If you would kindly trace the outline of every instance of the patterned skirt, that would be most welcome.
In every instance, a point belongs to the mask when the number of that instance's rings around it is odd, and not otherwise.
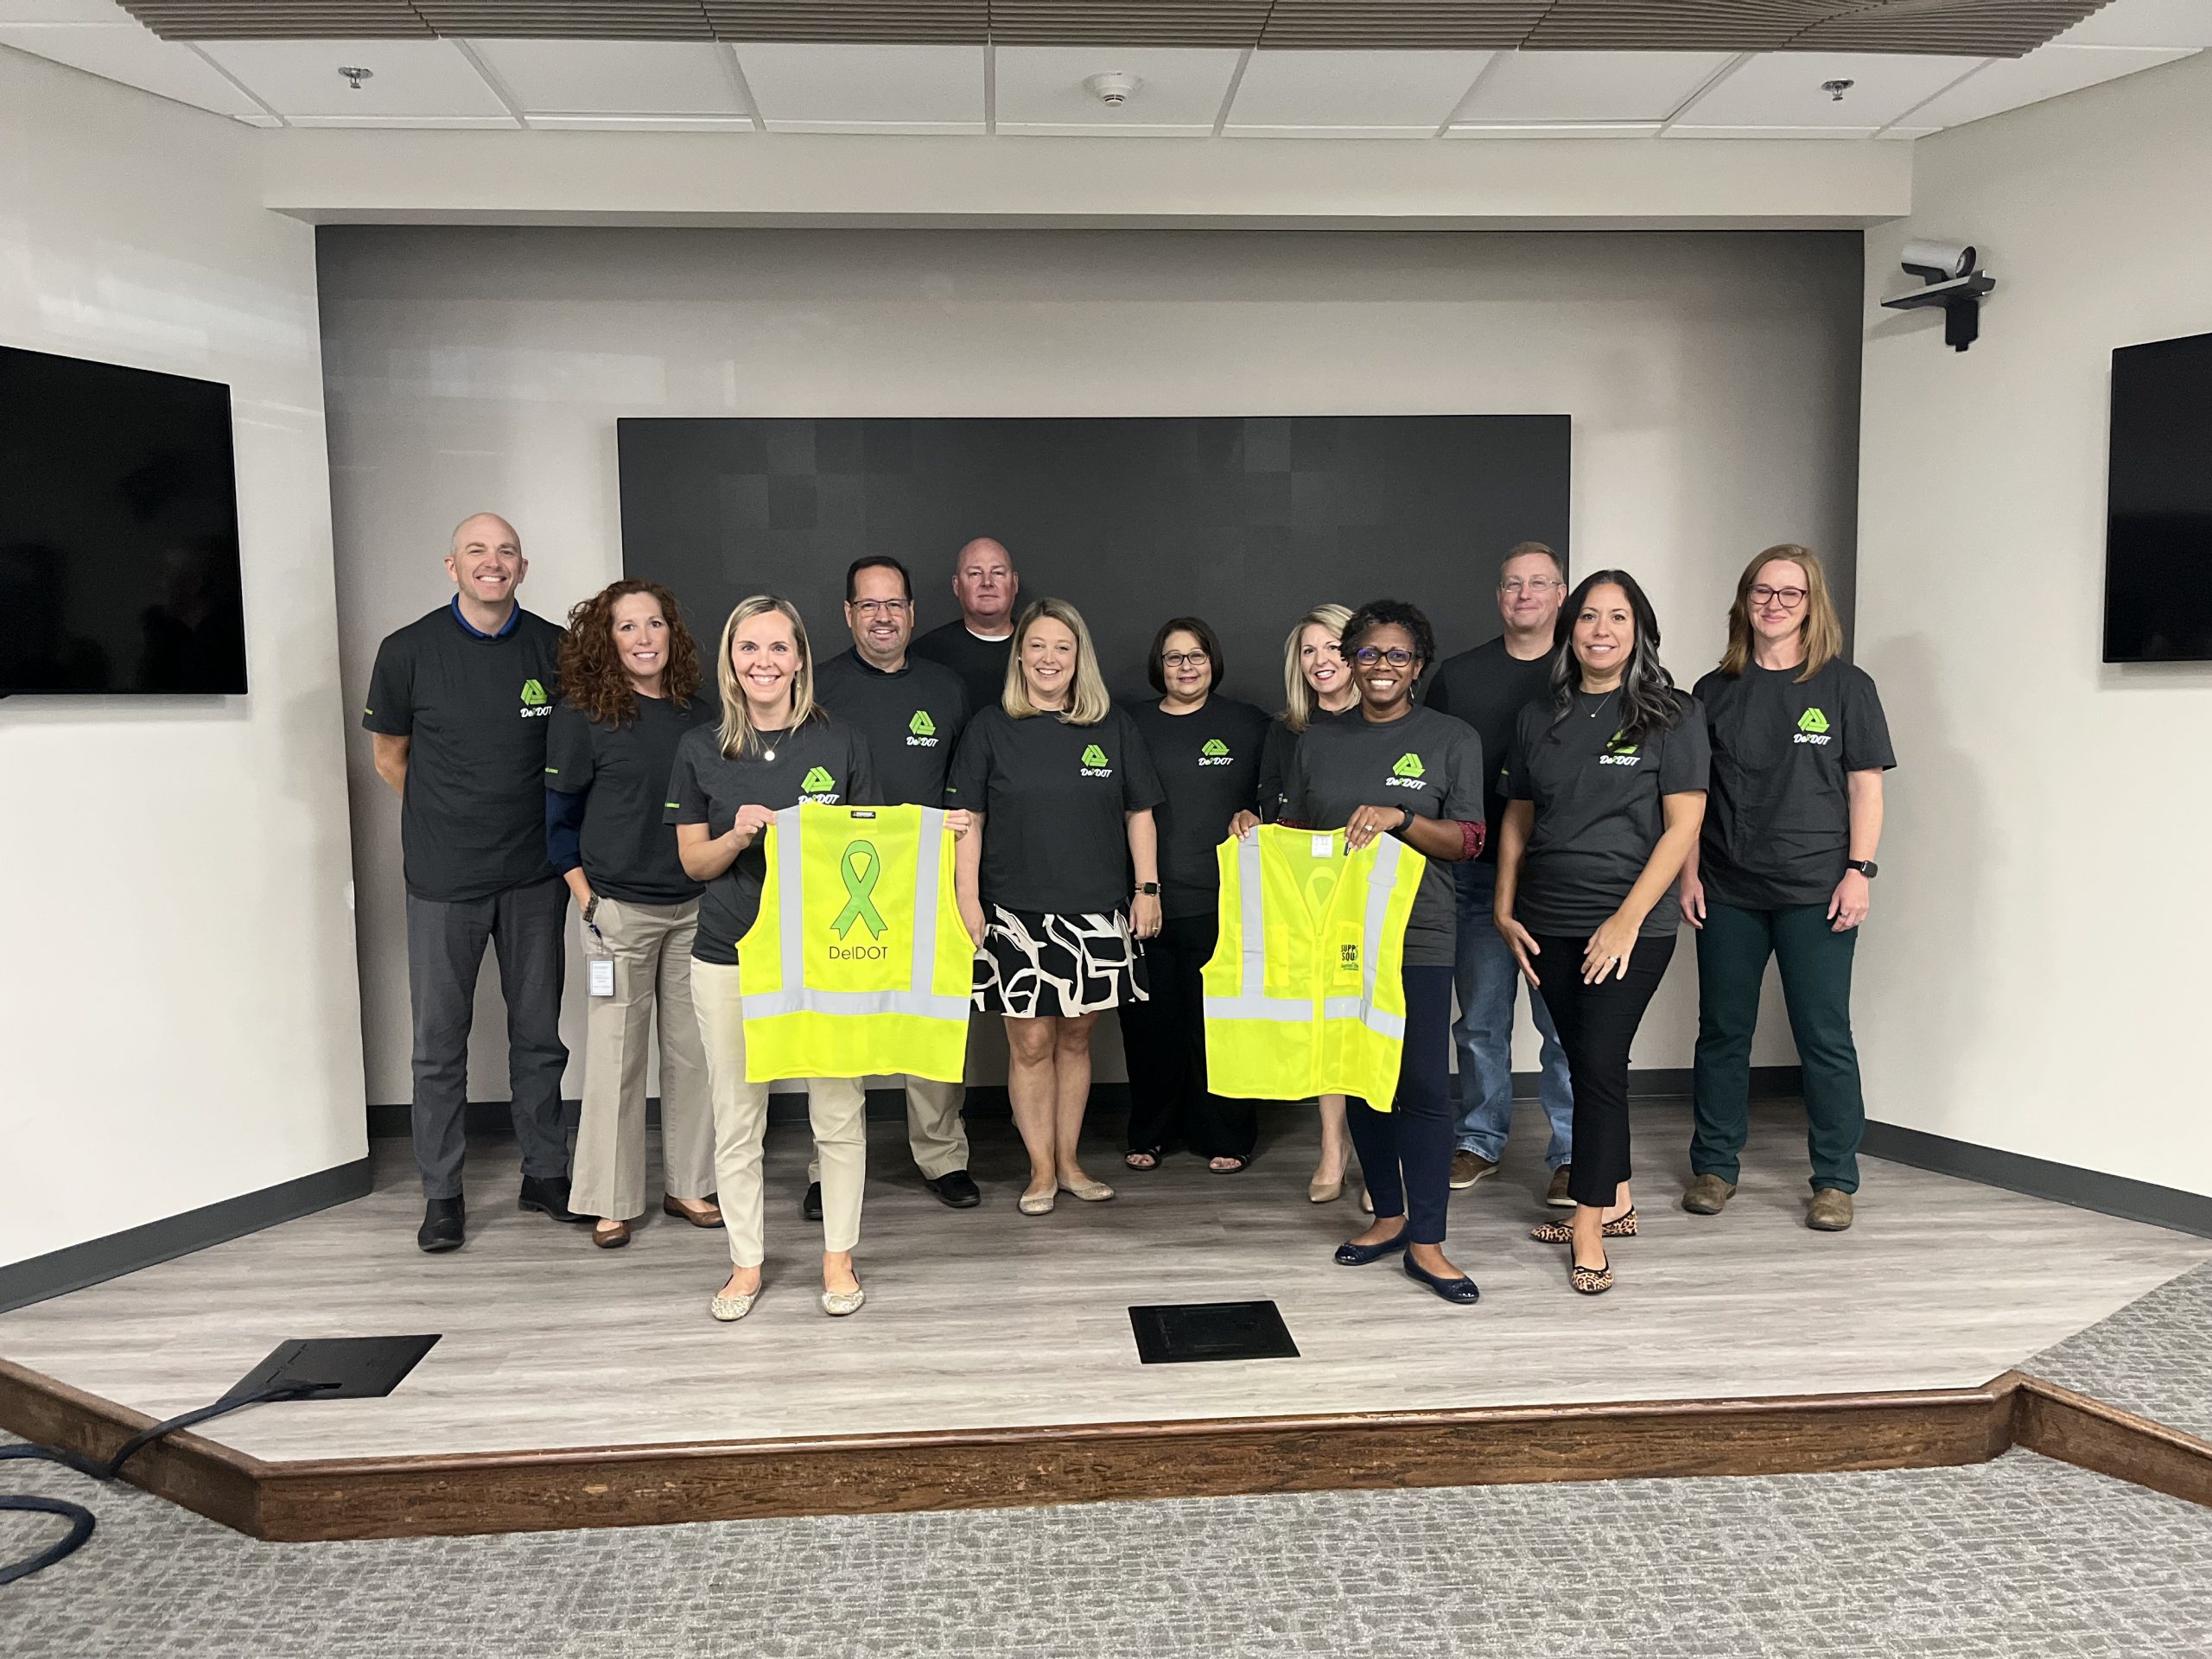
[[[1071,1016],[1097,1012],[1149,998],[1141,946],[1134,938],[1125,912],[1064,914],[1013,911],[995,905],[990,908],[984,942],[976,961],[973,1000],[977,1009],[1015,1017]]]

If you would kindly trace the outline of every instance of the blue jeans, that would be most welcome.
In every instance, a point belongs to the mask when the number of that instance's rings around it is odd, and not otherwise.
[[[1502,1158],[1513,1113],[1511,1051],[1516,988],[1522,983],[1517,963],[1491,920],[1497,873],[1492,864],[1470,861],[1455,866],[1458,894],[1456,989],[1460,1012],[1451,1030],[1459,1057],[1457,1145],[1495,1163]],[[1542,997],[1530,994],[1532,1019],[1541,1038],[1540,1100],[1551,1128],[1546,1164],[1553,1170],[1573,1160],[1573,1096],[1567,1060]]]

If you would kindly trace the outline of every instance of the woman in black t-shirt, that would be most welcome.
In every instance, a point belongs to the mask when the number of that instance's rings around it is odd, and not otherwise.
[[[1260,754],[1269,720],[1255,707],[1213,694],[1224,669],[1217,637],[1203,619],[1178,616],[1160,628],[1150,650],[1147,674],[1160,698],[1130,709],[1147,745],[1165,798],[1155,811],[1163,914],[1160,933],[1145,951],[1150,996],[1119,1009],[1132,1094],[1125,1164],[1141,1171],[1157,1167],[1178,1132],[1216,1174],[1240,1172],[1250,1160],[1257,1136],[1254,1103],[1219,1097],[1207,1088],[1201,975],[1217,944],[1219,875],[1216,849],[1227,836],[1231,820],[1255,805]]]
[[[1865,1116],[1848,1004],[1855,942],[1868,906],[1883,817],[1885,770],[1896,763],[1873,681],[1841,658],[1842,630],[1817,556],[1787,543],[1765,550],[1744,569],[1730,613],[1728,645],[1720,666],[1697,683],[1713,750],[1712,792],[1701,836],[1683,868],[1681,912],[1697,932],[1700,1006],[1694,1086],[1693,1179],[1682,1202],[1694,1214],[1717,1214],[1733,1193],[1747,1133],[1750,1057],[1766,960],[1777,958],[1802,1071],[1813,1192],[1807,1224],[1817,1230],[1839,1231],[1851,1225]]]
[[[1614,1282],[1604,1239],[1634,1235],[1637,1222],[1630,1192],[1629,1055],[1637,1028],[1675,950],[1675,881],[1697,836],[1707,788],[1708,753],[1701,712],[1675,690],[1658,656],[1659,628],[1647,598],[1627,572],[1606,569],[1585,579],[1563,607],[1566,638],[1555,656],[1550,699],[1522,710],[1508,759],[1494,909],[1496,925],[1524,974],[1542,995],[1568,1059],[1573,1098],[1571,1224],[1546,1223],[1531,1236],[1570,1245],[1569,1280],[1576,1292],[1598,1294]]]
[[[1074,607],[1050,598],[1030,604],[1018,621],[1001,705],[978,713],[965,729],[947,783],[947,805],[974,813],[974,829],[957,843],[957,880],[962,914],[979,946],[975,1006],[1003,1015],[1010,1049],[1009,1098],[1033,1166],[1018,1208],[1029,1216],[1050,1212],[1059,1191],[1091,1202],[1113,1198],[1115,1190],[1082,1170],[1077,1149],[1091,1077],[1090,1033],[1100,1013],[1147,995],[1140,944],[1160,931],[1161,914],[1154,810],[1163,797],[1137,724],[1106,693],[1087,627]]]
[[[546,814],[548,855],[579,906],[588,975],[584,1084],[572,1175],[571,1208],[598,1218],[591,1238],[601,1249],[624,1246],[645,1201],[645,1064],[658,1015],[664,1211],[703,1229],[722,1224],[714,1187],[714,1126],[703,1054],[691,994],[690,962],[702,887],[681,867],[675,830],[665,822],[666,785],[682,737],[715,712],[711,700],[698,697],[702,677],[696,646],[671,592],[652,582],[625,578],[573,607],[560,652],[561,701],[547,721]]]

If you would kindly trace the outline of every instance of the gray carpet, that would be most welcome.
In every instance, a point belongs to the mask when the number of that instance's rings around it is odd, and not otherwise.
[[[77,1558],[0,1594],[0,1653],[21,1659],[294,1656],[345,1659],[725,1654],[813,1659],[826,1656],[1232,1656],[1496,1654],[1518,1659],[1736,1659],[1736,1656],[1914,1656],[1914,1659],[2188,1655],[2212,1652],[2212,1511],[2017,1452],[1991,1465],[1949,1471],[1258,1497],[327,1545],[261,1545],[129,1490],[98,1495],[102,1530]],[[0,1516],[0,1551],[16,1554],[51,1523]],[[15,1464],[0,1479],[67,1495],[88,1485],[58,1471],[16,1482]]]
[[[2177,1278],[2022,1364],[2021,1370],[2200,1439],[2212,1440],[2212,1263]]]

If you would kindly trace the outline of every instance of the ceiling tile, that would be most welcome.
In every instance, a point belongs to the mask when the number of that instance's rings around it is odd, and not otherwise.
[[[769,129],[777,130],[943,133],[980,133],[985,126],[984,48],[977,46],[748,43],[734,48],[760,114]]]
[[[262,116],[261,108],[187,44],[160,40],[135,22],[110,25],[0,26],[0,43],[194,107],[235,117]]]
[[[999,47],[995,53],[995,125],[1000,133],[1185,136],[1211,134],[1242,54],[1235,50],[1161,48]],[[1109,72],[1135,76],[1140,85],[1119,108],[1103,104],[1083,84],[1091,75]]]
[[[98,24],[137,27],[136,20],[112,0],[0,0],[0,25],[35,24]]]
[[[1456,121],[1484,123],[1664,121],[1731,60],[1721,53],[1610,52],[1520,52],[1500,53],[1460,111]]]
[[[1668,138],[1756,140],[1788,140],[1865,139],[1875,137],[1878,130],[1870,126],[1754,126],[1674,124],[1664,127],[1660,136]]]
[[[222,41],[204,43],[202,49],[281,114],[306,124],[392,124],[452,121],[466,124],[513,124],[495,93],[454,43],[441,40],[371,40],[318,39],[301,41]],[[340,66],[365,67],[372,73],[357,92],[339,73]]]
[[[480,59],[525,113],[709,115],[741,116],[747,113],[738,98],[727,49],[717,43],[594,40],[483,39],[469,42]]]
[[[749,116],[648,115],[551,113],[531,115],[530,124],[534,130],[618,130],[750,132],[758,130]]]
[[[1885,126],[1986,60],[1976,58],[1875,54],[1781,52],[1758,54],[1748,59],[1691,104],[1678,118],[1685,124],[1703,127],[1866,129]],[[1853,82],[1839,101],[1822,87],[1833,79]]]
[[[1251,54],[1224,130],[1245,136],[1409,137],[1434,132],[1452,113],[1494,54],[1482,51],[1336,51],[1262,50]]]
[[[1282,0],[988,0],[988,33],[992,41],[1001,45],[1092,45],[1106,43],[1243,49],[1255,44],[1272,10],[1279,10]]]
[[[1991,60],[1986,67],[1911,111],[1910,121],[1915,125],[1952,127],[2052,98],[2192,54],[2195,48],[2185,47],[2140,48],[2052,46],[2043,47],[2022,60]]]
[[[1456,122],[1444,131],[1446,137],[1541,138],[1637,138],[1656,137],[1661,130],[1660,122],[1632,122],[1484,123]]]
[[[2057,38],[2057,45],[2188,46],[2212,48],[2212,6],[2204,0],[2115,0]]]

